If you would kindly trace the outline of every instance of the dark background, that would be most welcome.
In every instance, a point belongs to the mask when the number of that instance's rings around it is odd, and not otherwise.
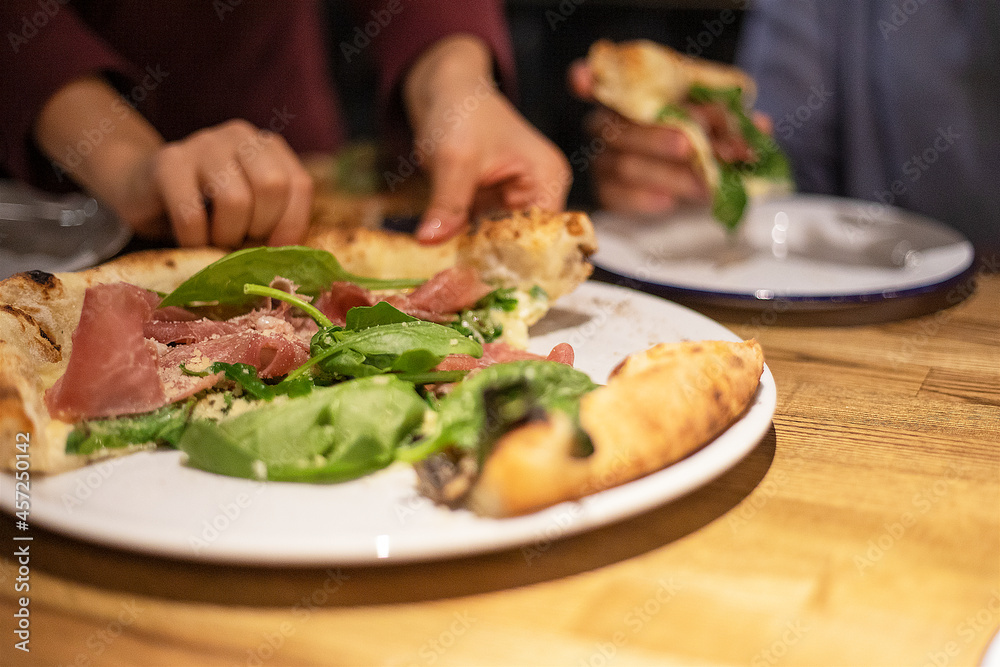
[[[567,91],[565,73],[571,61],[585,56],[591,43],[600,38],[619,40],[646,38],[667,44],[687,54],[731,62],[735,53],[745,0],[710,0],[679,2],[585,0],[507,0],[507,13],[515,49],[519,87],[516,103],[521,112],[568,155],[586,149],[591,140],[582,133],[581,122],[589,106],[572,97]],[[330,28],[328,44],[332,74],[336,80],[351,139],[370,139],[378,136],[377,117],[373,98],[375,69],[365,52],[347,64],[338,44],[350,37],[357,20],[342,3],[330,0],[325,7]],[[571,206],[591,206],[588,172],[574,169],[574,185],[570,195]]]

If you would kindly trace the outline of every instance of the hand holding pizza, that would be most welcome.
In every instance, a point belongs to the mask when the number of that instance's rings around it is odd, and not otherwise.
[[[584,123],[588,134],[603,141],[607,147],[593,158],[594,188],[599,204],[605,208],[632,213],[659,214],[670,212],[681,202],[707,202],[710,198],[709,187],[694,166],[695,150],[688,135],[674,126],[637,123],[606,107],[600,106],[589,114]],[[712,105],[687,107],[694,120],[704,128],[717,158],[726,162],[735,162],[751,158],[747,144],[722,110]],[[591,67],[584,59],[572,63],[568,73],[568,82],[571,92],[584,101],[593,102],[595,81]],[[771,134],[771,121],[766,115],[757,113],[752,120],[764,132]]]
[[[495,209],[523,209],[533,205],[556,211],[563,209],[571,180],[568,162],[558,149],[524,119],[492,83],[490,55],[484,43],[473,37],[455,36],[440,41],[425,52],[412,68],[405,83],[404,97],[418,148],[424,157],[432,188],[430,201],[417,232],[417,238],[424,243],[439,243],[460,232],[475,213]]]

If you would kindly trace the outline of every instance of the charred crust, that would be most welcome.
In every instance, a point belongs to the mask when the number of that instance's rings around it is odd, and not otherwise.
[[[22,321],[26,325],[37,332],[40,338],[45,341],[54,352],[57,359],[61,357],[61,347],[49,333],[36,321],[32,315],[14,306],[3,303],[0,307],[0,312],[5,312]]]
[[[57,279],[55,275],[41,270],[30,270],[21,274],[33,282],[45,288],[54,288],[57,283]]]
[[[449,448],[422,461],[415,466],[418,479],[417,487],[419,492],[439,504],[455,507],[459,506],[477,479],[479,471],[473,456],[453,448]]]

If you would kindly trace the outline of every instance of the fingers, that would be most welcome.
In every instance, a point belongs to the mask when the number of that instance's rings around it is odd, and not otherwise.
[[[441,242],[459,233],[468,222],[469,211],[478,185],[478,164],[473,154],[443,146],[438,152],[431,167],[431,195],[428,207],[416,232],[416,238],[422,243],[429,244]]]
[[[603,208],[615,211],[648,215],[668,213],[674,209],[678,202],[667,194],[634,188],[615,180],[607,180],[597,184],[596,193],[599,204]]]
[[[574,95],[584,101],[593,101],[594,97],[594,78],[592,70],[584,59],[578,59],[571,63],[567,71],[567,83],[570,90]]]
[[[254,205],[254,196],[245,174],[237,161],[221,152],[213,152],[206,156],[199,173],[201,190],[212,201],[212,212],[209,231],[209,240],[211,244],[219,247],[234,248],[239,246],[247,234]]]
[[[312,195],[312,180],[281,136],[261,131],[244,121],[231,121],[194,134],[182,141],[169,144],[160,149],[154,168],[154,177],[178,242],[181,246],[214,245],[233,248],[252,243],[290,244],[300,242],[308,224]],[[211,202],[211,218],[205,207],[205,198]]]
[[[646,155],[653,158],[681,163],[687,162],[693,154],[693,147],[687,136],[679,130],[673,127],[645,125],[634,123],[607,109],[598,108],[585,119],[585,128],[590,135],[602,138],[610,148],[624,152]]]
[[[760,111],[754,111],[752,115],[752,121],[757,128],[762,132],[768,135],[773,135],[773,121],[769,115]]]
[[[289,184],[287,207],[275,226],[267,240],[267,244],[273,246],[300,244],[305,236],[310,219],[314,186],[313,180],[301,165],[297,165],[298,169],[293,170]]]
[[[202,197],[199,176],[196,170],[190,163],[182,147],[178,145],[167,145],[160,151],[154,170],[154,179],[158,184],[164,206],[170,220],[174,235],[180,246],[200,246],[208,244],[208,220]]]

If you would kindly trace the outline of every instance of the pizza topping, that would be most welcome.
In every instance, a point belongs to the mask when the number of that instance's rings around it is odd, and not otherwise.
[[[344,282],[333,282],[318,298],[315,304],[318,309],[334,323],[343,324],[346,320],[347,312],[352,308],[356,307],[373,306],[376,301],[370,291],[352,283]]]
[[[154,348],[147,344],[143,334],[143,325],[153,314],[147,291],[125,283],[110,283],[87,288],[79,324],[72,337],[72,352],[65,372],[45,396],[47,406],[53,415],[66,421],[146,412],[164,405],[166,398],[163,387],[157,374],[157,356]]]
[[[278,247],[256,247],[233,252],[206,267],[184,282],[163,299],[162,306],[180,306],[194,304],[214,304],[218,303],[247,307],[252,306],[258,297],[244,293],[243,288],[246,284],[268,285],[277,275],[298,285],[298,293],[315,296],[335,282],[351,282],[369,289],[406,289],[422,284],[423,280],[383,280],[354,275],[344,270],[330,252],[299,246]]]
[[[334,326],[322,329],[312,338],[311,349],[312,356],[307,365],[297,369],[289,375],[289,380],[295,380],[313,366],[329,378],[360,377],[392,372],[408,377],[414,374],[423,375],[432,370],[449,354],[458,353],[476,357],[482,354],[482,347],[474,341],[460,335],[449,327],[417,319],[404,313],[384,301],[370,307],[357,307],[348,312],[344,327]]]
[[[567,365],[548,361],[524,360],[493,365],[459,383],[439,402],[437,419],[427,437],[412,448],[401,452],[401,459],[417,462],[452,447],[473,455],[480,464],[485,460],[497,439],[516,425],[543,418],[554,409],[577,419],[580,397],[598,387],[587,375]]]
[[[172,402],[186,398],[215,385],[222,376],[219,372],[203,376],[187,373],[181,368],[197,373],[204,370],[213,362],[223,362],[229,364],[247,364],[257,369],[261,378],[270,378],[282,376],[305,363],[309,357],[308,344],[295,334],[281,331],[260,331],[250,329],[201,341],[197,343],[170,348],[160,357],[158,372],[166,391],[168,401]]]
[[[401,310],[407,313],[409,309],[435,313],[447,313],[452,314],[473,307],[495,289],[481,281],[476,270],[469,267],[452,267],[440,272],[408,295],[393,297],[387,300]]]
[[[211,338],[238,332],[242,327],[239,323],[226,321],[215,321],[204,318],[185,321],[168,321],[153,319],[145,322],[143,329],[144,336],[165,344],[187,344],[194,343]]]
[[[188,454],[190,465],[212,472],[246,478],[291,481],[333,482],[356,478],[387,466],[395,460],[397,448],[406,446],[416,435],[428,406],[409,384],[388,375],[354,380],[316,389],[310,395],[280,403],[268,403],[251,412],[219,422],[193,421],[180,438],[178,447]]]
[[[495,364],[513,361],[534,360],[545,360],[557,362],[572,366],[574,359],[574,350],[568,343],[561,343],[557,345],[550,351],[549,355],[544,357],[527,351],[514,348],[502,341],[483,344],[483,355],[477,359],[465,354],[453,354],[442,360],[437,366],[436,370],[476,370],[485,368]]]
[[[751,176],[780,181],[790,179],[790,167],[786,158],[772,137],[758,129],[744,109],[742,88],[736,86],[719,88],[697,84],[690,87],[687,100],[679,104],[668,104],[659,113],[660,122],[673,119],[680,120],[679,128],[684,129],[688,124],[695,123],[694,127],[707,127],[719,172],[718,182],[714,188],[712,206],[713,216],[730,229],[735,229],[742,217],[748,200],[744,180]]]

